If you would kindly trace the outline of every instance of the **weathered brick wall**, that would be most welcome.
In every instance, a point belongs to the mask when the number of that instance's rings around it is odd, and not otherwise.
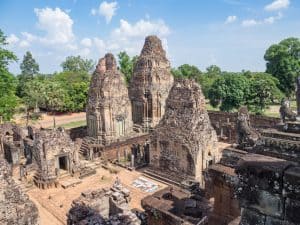
[[[73,141],[77,138],[85,138],[83,137],[87,136],[87,126],[82,126],[80,127],[72,128],[65,131],[70,135],[70,137]]]
[[[130,138],[124,141],[116,142],[112,143],[111,145],[105,146],[103,153],[105,158],[109,160],[114,160],[118,158],[118,153],[121,158],[122,158],[127,154],[131,154],[131,149],[133,145],[133,144],[137,144],[144,145],[144,143],[148,141],[149,139],[150,134],[146,134],[144,135],[131,138]]]
[[[237,117],[237,113],[236,112],[232,113],[228,112],[212,111],[208,111],[208,112],[212,126],[214,127],[217,133],[217,134],[221,140],[230,143],[236,143],[237,141],[236,126]],[[250,115],[251,125],[252,126],[257,129],[262,128],[271,128],[273,127],[280,122],[280,119],[278,118],[262,116],[254,115]]]
[[[282,225],[293,225],[300,224],[300,192],[300,167],[291,162],[284,160],[256,154],[248,154],[242,158],[239,166],[236,171],[239,177],[239,182],[237,188],[237,195],[240,201],[242,209],[243,207],[240,225],[271,225],[275,224]]]

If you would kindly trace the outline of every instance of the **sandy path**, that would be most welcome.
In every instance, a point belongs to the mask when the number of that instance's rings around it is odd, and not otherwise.
[[[62,125],[65,124],[72,122],[82,121],[86,119],[86,113],[84,112],[80,112],[78,113],[67,114],[59,115],[55,116],[56,122],[56,126]],[[30,124],[38,128],[43,127],[43,128],[52,127],[53,125],[53,117],[52,115],[42,114],[42,119],[34,122]],[[23,120],[19,119],[15,121],[21,124],[25,124],[24,118]]]

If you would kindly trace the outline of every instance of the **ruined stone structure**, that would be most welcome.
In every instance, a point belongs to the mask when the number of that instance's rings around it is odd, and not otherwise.
[[[242,212],[240,225],[293,225],[300,224],[300,196],[299,192],[300,184],[300,167],[288,161],[277,158],[254,154],[248,154],[243,157],[239,164],[237,171],[239,178],[239,182],[237,186],[237,192],[240,203],[243,209]]]
[[[296,80],[296,91],[297,107],[297,113],[299,117],[300,115],[300,76],[298,76]]]
[[[5,158],[8,162],[14,165],[18,165],[21,161],[27,157],[25,150],[24,152],[23,138],[24,138],[26,134],[25,134],[23,129],[13,124],[10,123],[0,124],[0,154],[1,158]]]
[[[189,192],[177,188],[170,190],[170,188],[166,188],[162,190],[157,192],[150,196],[146,197],[142,201],[142,205],[146,212],[148,219],[148,225],[153,225],[208,225],[208,217],[211,210],[211,206],[205,198],[198,195],[194,195]]]
[[[6,161],[0,158],[0,211],[1,209],[0,218],[0,224],[5,225],[18,224],[35,225],[39,224],[38,210],[34,203],[30,201],[28,196],[21,191],[19,186],[15,183],[11,176],[11,169]]]
[[[296,118],[297,114],[292,111],[290,107],[290,103],[289,100],[284,98],[285,99],[282,99],[280,110],[280,117],[283,123],[287,121],[286,120],[292,121],[296,121]]]
[[[232,112],[212,111],[208,111],[211,123],[217,134],[220,141],[230,143],[238,143],[237,125],[238,113],[239,112]],[[259,115],[255,115],[251,114],[249,115],[250,121],[251,127],[252,127],[256,130],[271,128],[272,128],[276,127],[279,122],[280,124],[280,119],[275,117],[270,117]]]
[[[163,171],[167,174],[170,174],[174,179],[178,178],[184,180],[189,179],[198,181],[203,186],[204,182],[202,172],[207,166],[219,160],[219,155],[216,146],[217,137],[215,132],[211,125],[205,106],[205,100],[200,87],[194,80],[179,79],[175,81],[166,102],[165,114],[151,135],[150,158],[151,165],[154,170]]]
[[[250,118],[247,107],[241,107],[239,110],[238,114],[237,123],[237,128],[238,140],[239,148],[243,148],[242,149],[249,147],[254,146],[257,141],[259,138],[260,137],[258,132],[255,129],[254,130],[250,124]]]
[[[147,131],[158,123],[164,114],[165,110],[165,102],[173,83],[173,77],[171,73],[171,69],[170,64],[167,58],[160,39],[155,36],[148,36],[145,40],[144,46],[138,59],[134,67],[133,76],[130,83],[129,94],[132,106],[132,116],[134,124],[138,127],[142,127],[142,129]]]
[[[123,76],[117,68],[116,61],[112,54],[108,53],[104,58],[100,59],[95,71],[93,74],[90,86],[87,108],[87,122],[88,136],[96,139],[97,143],[105,145],[127,135],[132,131],[131,105],[129,100],[127,87]]]
[[[103,225],[112,225],[116,224],[129,225],[140,225],[141,222],[134,213],[130,211],[128,207],[128,203],[131,199],[129,189],[123,188],[121,184],[116,182],[112,188],[110,189],[89,190],[85,192],[83,192],[79,198],[73,201],[72,207],[68,214],[68,218],[67,225],[74,225],[76,224],[81,225],[90,225],[94,224]]]
[[[209,225],[214,225],[227,224],[232,221],[240,215],[240,206],[238,201],[235,196],[235,186],[238,180],[238,177],[235,171],[237,167],[239,160],[248,152],[237,149],[228,147],[222,151],[222,157],[219,163],[211,165],[204,171],[205,177],[205,183],[206,197],[214,201],[213,210],[209,218]]]
[[[42,188],[46,188],[51,186],[56,185],[57,179],[62,173],[69,173],[73,174],[78,172],[79,166],[79,158],[78,151],[80,146],[75,144],[68,135],[63,129],[59,128],[55,130],[46,130],[42,129],[40,130],[36,130],[33,134],[33,139],[31,142],[27,141],[27,147],[31,149],[33,161],[37,166],[37,172],[35,176],[35,184]]]

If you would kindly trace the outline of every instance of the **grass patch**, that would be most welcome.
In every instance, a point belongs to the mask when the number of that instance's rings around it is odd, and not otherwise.
[[[82,120],[84,121],[76,121],[60,125],[57,126],[62,127],[64,127],[66,129],[77,128],[75,127],[85,126],[86,124],[86,120]]]

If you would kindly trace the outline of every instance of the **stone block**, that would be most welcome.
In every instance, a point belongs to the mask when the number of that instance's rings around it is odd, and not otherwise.
[[[283,173],[286,168],[293,163],[280,159],[256,154],[246,154],[239,162],[238,168],[236,170],[237,173],[242,176],[240,181],[249,187],[261,190],[265,190],[272,193],[278,193],[278,194],[282,193],[283,184],[282,179]]]
[[[276,194],[272,194],[266,191],[260,190],[255,190],[247,193],[243,199],[241,199],[241,206],[243,207],[247,207],[255,210],[263,214],[279,218],[282,218],[284,213],[283,207],[283,199],[280,195]]]
[[[287,225],[285,221],[283,220],[277,219],[272,217],[268,217],[267,215],[265,225]]]
[[[265,219],[266,219],[265,215],[260,214],[252,210],[247,209],[243,209],[242,212],[241,218],[240,225],[265,225]]]
[[[294,167],[287,169],[284,174],[284,189],[287,197],[293,199],[300,200],[300,167]]]
[[[285,216],[286,220],[288,220],[296,224],[300,224],[300,201],[295,200],[287,198],[285,204]]]

